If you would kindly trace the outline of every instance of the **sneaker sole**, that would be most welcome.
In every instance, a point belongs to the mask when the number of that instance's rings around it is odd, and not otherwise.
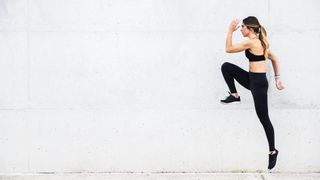
[[[221,104],[240,104],[241,102],[242,101],[237,101],[228,103],[222,102],[220,101]]]

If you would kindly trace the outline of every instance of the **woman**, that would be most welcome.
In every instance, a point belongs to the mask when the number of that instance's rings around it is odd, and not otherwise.
[[[285,89],[280,79],[280,70],[278,58],[270,51],[268,42],[266,38],[266,32],[263,26],[261,26],[257,18],[253,16],[250,16],[242,20],[241,31],[242,35],[249,39],[237,44],[232,44],[232,34],[241,26],[238,26],[240,20],[233,20],[230,25],[227,35],[225,49],[227,53],[234,53],[244,51],[246,56],[249,60],[249,72],[248,72],[233,64],[226,62],[221,66],[222,73],[225,80],[230,91],[228,97],[220,102],[225,103],[229,103],[240,102],[240,97],[235,86],[234,79],[247,89],[250,90],[253,97],[256,113],[259,119],[262,124],[266,134],[269,146],[269,160],[268,169],[272,169],[276,165],[277,157],[279,151],[275,149],[274,140],[274,130],[268,114],[268,105],[267,98],[268,82],[266,77],[267,59],[271,59],[274,71],[277,90]]]

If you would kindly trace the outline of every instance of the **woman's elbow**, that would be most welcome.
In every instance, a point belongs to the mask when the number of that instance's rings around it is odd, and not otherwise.
[[[273,63],[278,63],[278,59],[276,58],[271,56],[271,58],[269,55],[268,59]]]
[[[225,48],[225,52],[228,53],[232,53],[232,50],[229,48]]]

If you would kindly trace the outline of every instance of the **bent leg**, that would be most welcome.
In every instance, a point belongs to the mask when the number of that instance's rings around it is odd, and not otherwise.
[[[234,79],[236,79],[239,84],[240,84],[247,89],[250,90],[249,83],[249,73],[241,68],[240,67],[228,62],[226,62],[222,64],[221,69],[223,76],[231,93],[237,93],[236,87],[235,86]]]

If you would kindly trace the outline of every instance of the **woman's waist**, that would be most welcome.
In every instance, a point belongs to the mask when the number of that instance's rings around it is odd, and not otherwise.
[[[258,62],[250,62],[249,65],[249,72],[258,73],[265,73],[266,71],[266,61],[262,61]]]
[[[251,80],[255,80],[255,79],[257,80],[266,79],[266,67],[258,66],[250,66],[249,69],[249,76]]]

